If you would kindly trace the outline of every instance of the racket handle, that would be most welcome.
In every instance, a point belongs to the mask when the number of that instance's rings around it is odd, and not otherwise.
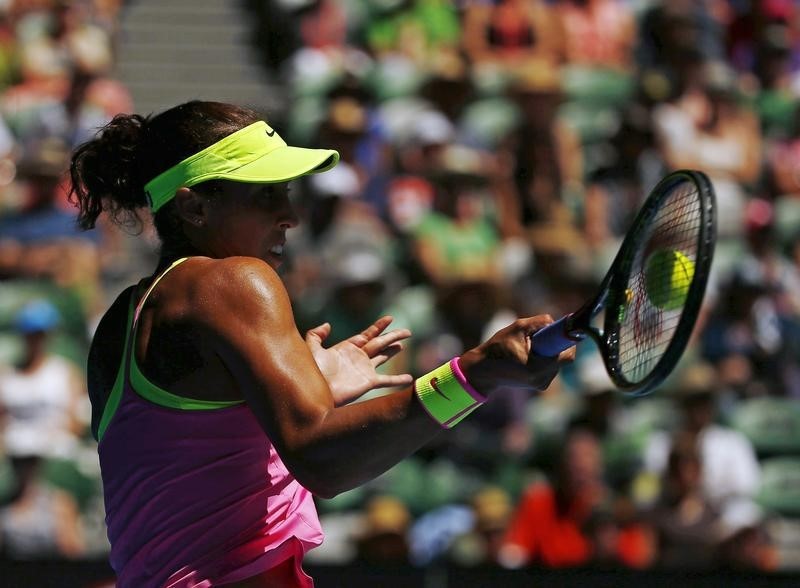
[[[585,335],[581,333],[572,334],[568,334],[566,328],[566,320],[572,315],[567,315],[534,333],[532,337],[532,351],[537,355],[544,357],[553,357],[584,339]]]

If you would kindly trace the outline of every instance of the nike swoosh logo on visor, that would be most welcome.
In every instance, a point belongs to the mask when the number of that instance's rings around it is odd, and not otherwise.
[[[446,399],[449,400],[451,399],[438,387],[438,377],[435,377],[431,379],[430,384],[433,389],[440,395]]]
[[[266,133],[268,137],[271,137],[275,135],[275,130],[270,130],[272,131],[267,130]]]

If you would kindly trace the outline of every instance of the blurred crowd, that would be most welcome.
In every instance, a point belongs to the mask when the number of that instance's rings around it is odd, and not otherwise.
[[[134,109],[128,89],[112,77],[120,6],[113,0],[78,2],[43,0],[17,0],[0,3],[0,555],[14,559],[91,557],[107,551],[96,449],[88,431],[89,409],[85,380],[85,363],[93,322],[106,303],[111,265],[104,257],[120,251],[113,232],[80,233],[75,223],[75,213],[67,199],[66,173],[72,149],[88,139],[117,113]]]
[[[790,0],[265,0],[249,2],[255,45],[286,106],[265,115],[291,143],[339,149],[343,160],[333,171],[293,183],[292,190],[303,223],[289,235],[284,277],[301,331],[330,321],[331,343],[348,337],[385,312],[414,337],[386,369],[422,374],[474,345],[518,316],[573,312],[595,291],[643,199],[664,173],[690,167],[707,172],[717,190],[719,237],[709,290],[690,346],[674,374],[651,396],[633,399],[614,391],[592,342],[582,343],[577,358],[538,398],[512,390],[498,395],[451,431],[364,487],[318,503],[328,539],[308,556],[310,563],[434,564],[763,571],[800,570],[800,5]],[[64,191],[69,152],[116,113],[136,110],[125,87],[112,77],[121,1],[9,1],[0,3],[0,443],[0,553],[12,558],[89,557],[106,550],[95,448],[87,431],[88,412],[83,375],[87,345],[99,315],[125,285],[152,271],[158,248],[146,219],[128,235],[107,225],[79,234]]]

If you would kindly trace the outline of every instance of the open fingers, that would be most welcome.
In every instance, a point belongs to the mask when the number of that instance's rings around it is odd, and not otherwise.
[[[382,333],[388,326],[393,321],[393,317],[387,315],[379,318],[360,333],[350,338],[350,341],[355,345],[359,347],[363,347]]]
[[[377,368],[396,355],[404,349],[403,345],[399,341],[386,347],[370,359],[373,366]]]
[[[375,337],[366,342],[363,346],[363,350],[370,358],[374,357],[380,353],[383,353],[385,349],[411,336],[409,329],[396,329]]]

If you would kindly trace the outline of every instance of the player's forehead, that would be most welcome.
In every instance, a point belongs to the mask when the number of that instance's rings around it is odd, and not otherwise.
[[[217,190],[222,198],[226,198],[236,200],[244,203],[253,199],[261,199],[276,196],[287,195],[290,190],[290,182],[259,183],[239,182],[231,180],[217,180]]]

